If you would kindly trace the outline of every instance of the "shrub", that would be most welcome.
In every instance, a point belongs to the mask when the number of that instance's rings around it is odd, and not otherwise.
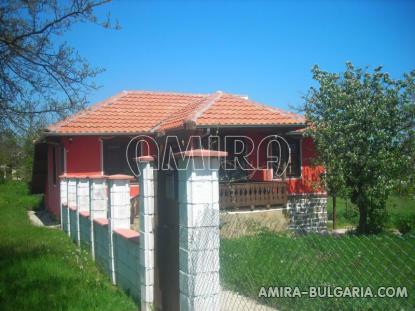
[[[407,214],[403,214],[405,215],[396,215],[395,219],[394,220],[395,227],[398,229],[401,234],[405,234],[415,230],[415,215]]]

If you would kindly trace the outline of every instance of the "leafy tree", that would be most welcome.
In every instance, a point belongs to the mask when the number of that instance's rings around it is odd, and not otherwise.
[[[33,141],[37,136],[41,128],[46,124],[57,120],[84,107],[86,102],[86,94],[97,87],[92,80],[102,70],[89,66],[88,62],[63,40],[62,35],[69,31],[74,24],[87,22],[97,24],[106,28],[112,27],[109,18],[100,21],[94,14],[93,10],[111,0],[73,0],[69,1],[51,0],[9,0],[0,2],[0,137],[2,141],[0,148],[0,165],[11,167],[20,171],[18,175],[26,178],[30,175],[33,147]]]
[[[109,20],[99,21],[93,13],[95,8],[110,0],[74,0],[70,1],[48,0],[10,0],[0,2],[0,123],[2,128],[25,131],[29,127],[29,123],[39,114],[47,114],[49,121],[58,118],[84,107],[86,100],[85,96],[86,92],[96,87],[92,80],[101,70],[90,67],[86,60],[60,38],[66,32],[76,23],[90,22],[99,24],[105,27],[110,27]]]
[[[320,160],[325,166],[327,171],[329,190],[346,189],[350,200],[359,208],[359,221],[357,231],[363,233],[375,233],[382,230],[386,217],[385,203],[390,192],[395,189],[411,189],[414,180],[415,150],[415,70],[407,74],[400,80],[393,80],[388,73],[382,71],[382,67],[377,67],[371,72],[367,69],[355,68],[351,63],[347,63],[345,72],[339,74],[323,71],[316,65],[312,70],[313,77],[319,84],[318,88],[312,87],[307,95],[304,108],[306,116],[312,125],[309,132],[315,141]]]

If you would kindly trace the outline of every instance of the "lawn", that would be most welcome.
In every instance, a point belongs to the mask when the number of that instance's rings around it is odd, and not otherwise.
[[[132,300],[110,283],[109,279],[98,270],[86,251],[80,251],[62,231],[32,226],[27,217],[26,212],[39,204],[40,197],[28,195],[26,186],[22,183],[9,183],[0,185],[0,310],[137,310],[137,306]]]
[[[265,232],[254,236],[249,236],[232,239],[222,239],[220,252],[221,258],[221,282],[224,287],[260,301],[262,303],[276,307],[281,310],[413,310],[415,303],[415,236],[410,234],[404,236],[390,235],[356,236],[352,235],[332,236],[304,235],[306,236],[280,235]],[[370,286],[376,294],[378,286],[406,286],[410,298],[312,298],[258,298],[261,286],[267,287],[284,286],[299,286],[301,290],[306,290],[310,286],[329,286],[333,288],[337,286]]]
[[[415,227],[415,198],[392,196],[390,196],[387,202],[387,206],[386,207],[388,215],[387,227],[397,229],[397,221],[401,219],[408,219]],[[358,222],[358,212],[354,205],[349,201],[341,198],[337,198],[336,211],[337,219],[337,228],[355,227]],[[332,203],[332,199],[330,196],[328,199],[327,213],[328,211],[328,219],[332,221],[332,210],[333,208]]]

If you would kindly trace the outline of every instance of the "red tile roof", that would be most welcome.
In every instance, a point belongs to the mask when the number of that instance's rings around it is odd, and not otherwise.
[[[82,134],[129,134],[157,132],[163,132],[174,129],[198,126],[202,127],[213,126],[256,126],[305,125],[304,118],[300,115],[256,103],[241,96],[218,92],[211,94],[189,94],[140,91],[124,91],[112,97],[92,106],[57,123],[49,126],[48,130],[53,134],[69,134],[73,135]]]
[[[278,109],[257,103],[246,98],[229,94],[222,94],[197,120],[197,125],[278,125],[290,125],[304,123],[305,121],[303,116]]]

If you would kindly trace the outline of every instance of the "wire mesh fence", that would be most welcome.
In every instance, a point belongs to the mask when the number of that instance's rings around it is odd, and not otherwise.
[[[265,212],[230,213],[222,212],[220,218],[220,310],[415,310],[415,235],[410,233],[405,235],[393,234],[372,235],[368,236],[349,234],[297,234],[286,230],[286,217],[282,211],[263,211]]]

